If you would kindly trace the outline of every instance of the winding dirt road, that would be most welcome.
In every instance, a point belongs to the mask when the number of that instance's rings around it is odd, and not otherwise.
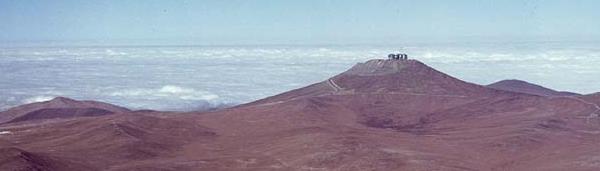
[[[331,79],[328,79],[328,82],[329,86],[333,88],[335,92],[338,92],[342,90],[342,88],[338,85]]]

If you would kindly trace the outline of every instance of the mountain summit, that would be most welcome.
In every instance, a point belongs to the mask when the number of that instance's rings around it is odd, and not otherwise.
[[[493,91],[485,87],[460,80],[436,70],[417,60],[388,60],[377,59],[357,64],[345,72],[332,78],[331,80],[344,89],[356,92],[385,92],[408,93],[412,93],[436,95],[460,95],[462,96],[493,92]]]
[[[342,74],[352,75],[369,76],[384,75],[396,73],[403,71],[408,72],[413,72],[421,70],[427,70],[432,69],[421,62],[416,60],[396,60],[390,59],[386,60],[382,59],[373,59],[363,63],[359,63],[355,65],[347,71]]]
[[[280,102],[307,97],[314,97],[330,95],[384,94],[422,95],[456,97],[478,96],[496,93],[501,90],[489,88],[479,85],[463,81],[436,70],[417,60],[374,59],[362,63],[358,63],[346,71],[324,81],[305,87],[294,90],[246,104],[241,106],[245,106],[254,104]]]

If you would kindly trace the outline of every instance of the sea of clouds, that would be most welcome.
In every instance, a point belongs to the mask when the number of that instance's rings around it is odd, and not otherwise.
[[[511,78],[522,79],[556,89],[587,93],[600,92],[600,68],[600,47],[587,43],[491,43],[487,44],[453,44],[431,45],[421,44],[397,46],[180,46],[162,46],[68,47],[10,47],[0,48],[0,110],[22,104],[49,100],[59,95],[79,99],[103,101],[135,109],[173,110],[178,111],[207,110],[249,102],[324,80],[346,70],[356,63],[375,58],[386,58],[388,53],[400,51],[407,53],[409,57],[418,59],[437,69],[467,81],[483,84],[488,84],[498,80]]]

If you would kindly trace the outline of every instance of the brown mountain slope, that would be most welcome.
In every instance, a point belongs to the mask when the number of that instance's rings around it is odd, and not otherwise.
[[[67,118],[87,116],[93,116],[106,115],[116,113],[130,112],[130,110],[125,108],[106,103],[94,101],[79,101],[63,97],[58,97],[49,101],[34,103],[20,106],[12,108],[0,113],[0,123],[14,122],[58,118]]]
[[[201,142],[214,139],[217,135],[210,129],[189,121],[155,117],[142,114],[121,114],[119,115],[109,115],[97,117],[85,117],[69,120],[59,120],[55,122],[47,122],[39,124],[26,124],[12,123],[0,128],[5,131],[10,131],[11,134],[0,136],[0,141],[6,141],[14,146],[34,151],[42,151],[63,159],[62,161],[82,164],[90,168],[84,170],[102,170],[119,168],[123,164],[128,164],[146,160],[175,158],[183,145],[192,141]],[[85,157],[83,161],[77,159]]]
[[[395,98],[387,98],[389,104],[373,103],[382,106],[379,110],[360,107],[365,99],[346,96],[319,97],[290,101],[268,107],[264,106],[247,107],[197,116],[198,122],[213,128],[228,138],[227,142],[221,141],[189,145],[187,151],[196,151],[200,147],[222,147],[231,150],[226,157],[216,151],[209,155],[189,154],[189,158],[195,158],[211,161],[205,165],[199,166],[217,170],[224,169],[218,165],[232,162],[231,167],[244,171],[248,166],[236,161],[258,161],[251,165],[259,170],[269,168],[275,170],[308,170],[312,169],[337,170],[487,170],[497,169],[514,170],[548,169],[547,164],[552,164],[558,170],[571,168],[580,161],[569,158],[559,158],[560,155],[575,156],[579,158],[590,157],[590,151],[600,151],[593,143],[600,142],[595,136],[598,126],[586,121],[582,117],[593,111],[593,107],[569,98],[552,99],[535,96],[514,96],[510,95],[477,99],[466,102],[449,99],[434,99],[438,101],[455,101],[450,107],[433,110],[420,103],[427,103],[434,107],[427,98],[420,102],[415,99],[394,103],[394,100],[411,98],[405,95]],[[410,120],[422,121],[415,124],[403,124],[409,116],[419,118]],[[543,156],[557,163],[538,160],[538,156]],[[365,122],[365,117],[379,119],[373,123]],[[561,154],[551,154],[552,149],[561,149]],[[593,169],[594,165],[577,167],[584,169]],[[420,106],[424,108],[412,109],[411,105]],[[388,115],[380,116],[379,113],[392,112]],[[406,115],[414,110],[415,115]],[[594,161],[584,161],[590,165]]]
[[[78,163],[68,162],[62,161],[52,157],[47,156],[40,154],[31,153],[18,148],[12,147],[4,147],[0,149],[0,170],[23,171],[28,171],[32,170],[39,171],[67,170],[89,170],[90,168],[85,166]]]
[[[501,90],[517,92],[530,94],[542,96],[576,96],[581,94],[579,94],[570,92],[558,91],[554,90],[538,85],[523,81],[519,80],[503,80],[487,85],[487,87],[488,87]]]
[[[586,118],[597,109],[581,99],[566,97],[544,97],[491,89],[458,80],[429,68],[417,61],[398,61],[376,60],[361,64],[329,80],[228,110],[196,116],[198,122],[213,128],[231,139],[227,143],[215,142],[232,150],[234,154],[218,159],[208,155],[190,155],[191,158],[201,158],[211,161],[204,167],[218,170],[223,168],[218,165],[234,163],[230,167],[242,170],[250,168],[270,170],[488,170],[591,169],[600,167],[594,164],[594,160],[579,160],[574,158],[585,158],[600,150],[592,144],[600,142],[596,135],[600,128],[596,118]],[[216,144],[189,145],[189,151],[194,151],[196,146],[212,146]],[[257,161],[249,166],[239,161]],[[552,149],[561,151],[557,154],[551,153]],[[572,158],[560,158],[561,154]],[[210,154],[220,156],[220,152]]]

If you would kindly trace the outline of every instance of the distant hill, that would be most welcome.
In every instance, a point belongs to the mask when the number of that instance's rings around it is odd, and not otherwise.
[[[580,95],[580,94],[569,92],[562,91],[558,91],[551,89],[538,85],[524,81],[520,80],[510,79],[512,80],[504,80],[500,81],[487,85],[487,87],[493,88],[495,89],[515,92],[524,93],[542,96],[575,96]]]
[[[129,109],[106,103],[94,101],[79,101],[63,97],[57,97],[49,101],[40,102],[23,105],[9,109],[6,111],[0,113],[0,123],[15,122],[46,119],[79,117],[90,116],[108,115],[108,114],[129,112]]]

